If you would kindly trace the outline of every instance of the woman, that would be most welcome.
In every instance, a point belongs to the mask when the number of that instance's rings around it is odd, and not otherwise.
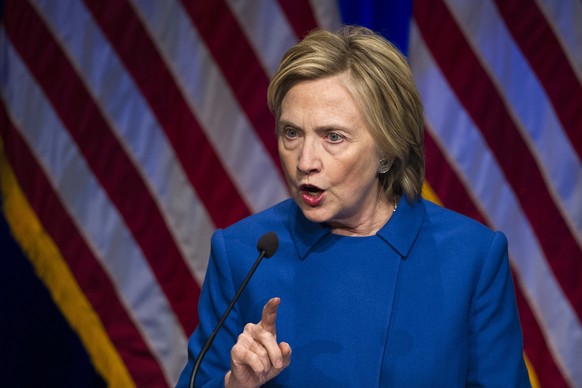
[[[255,245],[262,233],[276,231],[281,244],[274,258],[261,264],[205,358],[196,382],[212,386],[253,387],[258,386],[371,387],[375,386],[442,387],[473,385],[514,387],[530,385],[522,355],[522,341],[504,235],[460,215],[441,208],[420,198],[424,174],[422,105],[405,59],[390,43],[365,28],[347,28],[337,33],[316,30],[286,53],[269,87],[268,103],[275,116],[280,157],[292,198],[214,234],[210,261],[199,304],[200,325],[189,340],[190,360],[177,385],[186,385],[195,358],[246,275],[256,255]]]

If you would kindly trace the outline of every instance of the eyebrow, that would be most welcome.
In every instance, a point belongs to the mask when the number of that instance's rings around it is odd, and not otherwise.
[[[296,127],[300,127],[293,123],[285,120],[282,120],[280,119],[277,124],[278,128],[280,126],[287,126],[285,125]]]
[[[351,128],[335,124],[331,124],[329,125],[325,125],[314,128],[316,132],[330,132],[337,131],[350,132],[350,129]],[[297,129],[304,130],[304,128],[292,122],[285,120],[279,120],[277,127],[278,129],[285,126],[289,126]]]

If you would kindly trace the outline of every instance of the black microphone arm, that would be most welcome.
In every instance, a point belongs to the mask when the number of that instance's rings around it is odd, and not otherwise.
[[[209,349],[220,329],[251,278],[260,263],[264,257],[269,258],[274,255],[274,254],[278,248],[279,241],[277,235],[273,232],[268,232],[259,239],[257,246],[257,250],[259,251],[259,255],[256,260],[251,269],[238,289],[235,295],[210,336],[204,344],[197,358],[190,376],[189,385],[190,388],[194,387],[195,380],[201,364],[202,360]]]

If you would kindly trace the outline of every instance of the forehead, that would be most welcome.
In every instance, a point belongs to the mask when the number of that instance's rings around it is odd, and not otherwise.
[[[282,101],[281,108],[281,115],[280,120],[285,121],[291,120],[297,116],[308,116],[313,118],[321,116],[336,116],[339,118],[348,118],[361,120],[362,116],[360,110],[360,106],[357,102],[351,90],[352,82],[351,78],[347,74],[343,73],[341,74],[327,77],[315,80],[308,80],[299,82],[289,89]]]

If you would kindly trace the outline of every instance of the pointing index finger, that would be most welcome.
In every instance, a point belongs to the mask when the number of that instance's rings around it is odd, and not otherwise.
[[[265,305],[262,312],[262,318],[260,324],[264,329],[268,331],[274,336],[276,336],[276,322],[278,307],[280,303],[280,298],[276,297],[269,300]]]

